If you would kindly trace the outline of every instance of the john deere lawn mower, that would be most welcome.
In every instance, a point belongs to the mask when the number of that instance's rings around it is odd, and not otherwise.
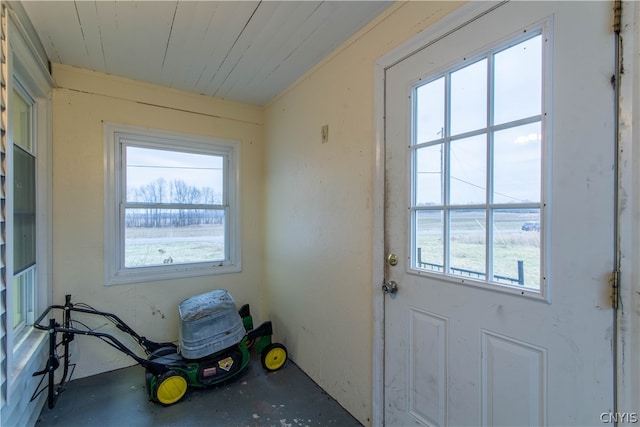
[[[250,349],[254,348],[261,357],[261,365],[268,371],[276,371],[284,365],[287,359],[287,350],[284,345],[272,342],[272,323],[267,320],[255,329],[248,303],[237,310],[234,300],[226,290],[217,290],[186,299],[179,304],[180,323],[179,330],[179,345],[169,342],[157,343],[139,335],[115,314],[99,311],[85,304],[72,304],[70,295],[66,295],[65,305],[53,305],[47,308],[34,323],[34,327],[49,332],[49,356],[45,368],[32,375],[43,376],[31,400],[48,390],[48,407],[53,409],[59,396],[72,376],[76,364],[70,362],[69,344],[78,334],[96,337],[126,354],[146,369],[146,386],[150,399],[157,403],[166,406],[179,402],[191,387],[202,388],[230,380],[245,370],[250,360]],[[130,335],[144,350],[146,357],[140,357],[113,335],[90,329],[83,323],[71,317],[73,312],[105,318],[113,323],[122,332]],[[55,385],[55,372],[62,364],[63,370],[61,380]],[[56,319],[53,313],[61,310],[61,324]],[[50,318],[48,324],[42,324],[48,313]],[[46,377],[48,382],[43,386]]]

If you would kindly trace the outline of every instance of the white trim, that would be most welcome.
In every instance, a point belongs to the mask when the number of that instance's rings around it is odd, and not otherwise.
[[[47,67],[42,61],[37,49],[28,35],[17,15],[17,13],[10,8],[7,9],[8,19],[8,23],[7,36],[10,47],[17,52],[20,57],[23,67],[20,71],[25,73],[32,81],[28,82],[28,85],[37,87],[40,92],[36,97],[44,97],[49,89],[55,86],[53,79]],[[7,78],[10,78],[11,74],[9,72]],[[11,63],[11,59],[6,60]]]
[[[617,409],[618,413],[636,412],[636,417],[640,409],[640,363],[638,359],[640,352],[640,314],[637,309],[640,305],[640,221],[637,216],[640,211],[640,27],[640,6],[634,1],[624,1],[621,28],[622,56],[624,63],[624,72],[621,76],[620,84],[619,127],[619,204],[618,208],[620,236],[616,236],[620,244],[619,267],[620,304],[617,313],[617,372]]]
[[[241,272],[240,191],[240,145],[239,141],[110,123],[103,124],[105,174],[104,187],[105,196],[104,203],[105,222],[104,227],[104,250],[105,285],[111,285],[154,281],[208,275]],[[150,142],[140,142],[140,145],[175,149],[179,149],[182,143],[185,151],[219,155],[224,155],[228,162],[228,178],[226,193],[228,207],[230,214],[225,218],[226,226],[225,244],[227,252],[225,262],[207,262],[136,268],[124,268],[119,260],[123,237],[119,227],[120,197],[122,189],[120,162],[120,140],[131,138],[135,140],[141,138]]]
[[[372,276],[373,280],[373,373],[372,390],[373,394],[372,403],[373,412],[372,417],[372,426],[384,426],[384,296],[380,288],[384,282],[385,277],[385,266],[384,216],[385,202],[384,185],[385,173],[384,166],[385,140],[384,136],[385,128],[384,118],[385,114],[385,94],[384,90],[385,80],[385,63],[379,61],[374,64],[374,121],[373,125],[374,137],[374,146],[373,209],[373,272]]]
[[[53,81],[47,70],[43,65],[31,41],[14,12],[8,8],[7,32],[6,36],[8,48],[6,53],[7,69],[7,113],[12,112],[11,97],[17,79],[32,99],[34,111],[32,126],[34,147],[30,150],[36,154],[36,256],[37,264],[34,315],[50,304],[52,292],[52,200],[51,190],[52,158],[51,154],[52,136],[52,91]],[[23,385],[32,382],[30,365],[39,357],[45,335],[32,328],[22,335],[15,335],[13,328],[13,307],[8,303],[4,322],[2,326],[5,330],[7,346],[5,371],[7,386],[6,404],[12,417],[22,416],[15,407],[25,411],[35,408],[35,404],[19,405],[30,397],[32,390],[26,390]],[[6,214],[9,219],[13,216],[13,144],[11,122],[7,123],[6,184]],[[11,220],[7,219],[7,247],[6,274],[7,278],[6,291],[6,301],[13,301],[13,260],[12,256],[13,234],[13,225]],[[6,422],[8,416],[2,414],[2,422]]]
[[[501,3],[497,2],[471,2],[456,10],[414,37],[379,58],[374,65],[374,86],[373,149],[374,155],[373,204],[374,208],[373,221],[373,314],[374,320],[372,404],[373,408],[372,426],[384,426],[384,295],[380,290],[385,277],[385,247],[384,218],[385,196],[384,188],[385,180],[385,78],[386,70],[397,63],[436,41],[465,24],[488,12]]]
[[[47,87],[55,87],[53,78],[50,73],[47,62],[46,53],[39,39],[37,39],[38,36],[20,2],[11,1],[7,10],[8,15],[12,22],[15,30],[19,33],[20,38],[30,53],[32,63],[28,69],[35,71],[36,69],[41,76],[39,76],[47,81]],[[13,35],[12,31],[7,31]]]

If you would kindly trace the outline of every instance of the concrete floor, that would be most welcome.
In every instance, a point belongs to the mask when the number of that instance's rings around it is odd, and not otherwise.
[[[290,360],[278,371],[266,373],[255,355],[246,371],[224,386],[189,390],[183,400],[169,407],[164,407],[150,401],[147,396],[144,377],[144,368],[136,366],[71,381],[59,398],[55,407],[51,410],[45,405],[35,427],[58,426],[89,426],[96,427],[147,426],[151,427],[172,426],[272,426],[280,427],[317,426],[335,426],[339,427],[360,426],[362,425],[316,384]]]

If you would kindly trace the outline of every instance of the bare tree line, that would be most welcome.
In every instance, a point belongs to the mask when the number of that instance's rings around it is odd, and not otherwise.
[[[127,201],[133,203],[199,205],[222,205],[222,194],[209,187],[198,187],[188,185],[185,181],[177,179],[169,181],[159,178],[141,187],[127,188]],[[224,208],[205,209],[197,208],[165,209],[154,207],[152,208],[130,208],[126,209],[125,217],[126,227],[175,227],[211,224],[221,224],[224,219]]]

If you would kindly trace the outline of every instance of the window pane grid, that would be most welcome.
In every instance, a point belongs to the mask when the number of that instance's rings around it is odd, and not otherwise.
[[[237,167],[234,144],[221,141],[225,145],[215,146],[193,140],[186,134],[184,140],[170,140],[161,135],[137,135],[113,132],[114,162],[120,172],[114,174],[112,199],[115,210],[113,244],[116,255],[111,262],[115,275],[107,277],[110,283],[126,283],[148,277],[193,275],[201,271],[221,272],[236,271],[240,266],[239,251],[234,245],[238,242],[237,217],[233,204],[237,196],[236,183],[230,182]]]
[[[542,121],[542,114],[537,114],[537,115],[516,120],[509,122],[491,126],[471,131],[458,135],[448,136],[430,141],[426,142],[412,144],[410,148],[413,150],[436,145],[484,134],[512,128]]]
[[[228,205],[202,204],[188,204],[166,203],[126,203],[126,202],[122,204],[127,208],[150,209],[199,209],[203,210],[212,209],[223,209],[228,207]]]
[[[132,268],[207,262],[222,263],[229,259],[226,224],[228,206],[224,204],[227,199],[227,185],[225,177],[225,156],[195,152],[170,150],[152,145],[130,145],[123,139],[121,150],[125,165],[121,206],[121,220],[124,225],[121,266],[125,268]]]
[[[414,130],[410,147],[412,182],[410,214],[412,227],[412,267],[419,269],[493,283],[524,286],[537,291],[540,287],[540,214],[542,206],[542,135],[541,86],[534,83],[542,80],[541,31],[524,40],[520,40],[433,78],[414,90]],[[505,74],[505,65],[512,57],[520,61],[524,55],[533,71],[525,78]],[[505,98],[516,83],[533,81],[534,91],[529,90],[528,97],[535,100]],[[442,110],[428,102],[442,103]],[[465,112],[476,118],[466,120]],[[435,242],[434,236],[441,236],[442,241]],[[442,121],[445,125],[438,131],[437,127]],[[428,112],[436,112],[435,120]],[[443,219],[439,222],[434,219],[439,216]]]

